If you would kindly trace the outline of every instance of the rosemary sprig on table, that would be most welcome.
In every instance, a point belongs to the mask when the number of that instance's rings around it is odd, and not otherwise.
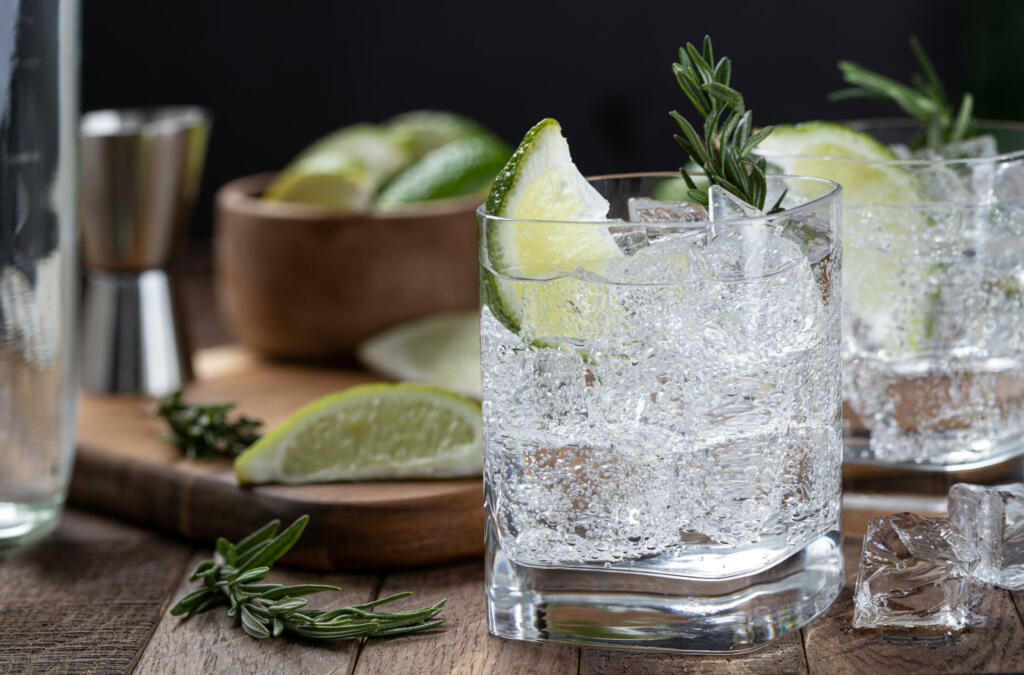
[[[673,64],[673,71],[680,86],[704,120],[702,136],[677,110],[670,113],[680,127],[682,134],[673,136],[690,158],[702,168],[712,185],[718,185],[744,201],[763,210],[767,193],[765,173],[766,159],[750,157],[751,151],[772,132],[772,126],[753,131],[752,111],[745,109],[743,95],[729,86],[732,72],[731,60],[724,56],[715,64],[711,38],[705,35],[702,53],[691,42],[679,50],[679,62]],[[699,204],[708,205],[708,194],[698,188],[684,169],[680,174],[688,187],[688,198]],[[768,213],[780,212],[783,194]]]
[[[314,584],[286,586],[278,584],[259,583],[268,573],[272,565],[294,545],[301,535],[309,519],[305,514],[278,535],[279,520],[273,520],[235,544],[221,537],[216,543],[217,553],[213,559],[201,562],[189,578],[203,584],[178,601],[170,610],[171,614],[192,617],[217,605],[229,604],[228,616],[238,617],[244,631],[254,638],[264,639],[288,633],[312,639],[331,639],[391,636],[427,630],[443,623],[444,619],[434,619],[444,606],[445,600],[421,609],[392,613],[375,612],[373,608],[410,596],[408,591],[370,602],[326,611],[305,608],[307,595],[327,591],[340,591],[337,586]]]
[[[911,36],[910,45],[922,72],[914,75],[910,86],[901,83],[863,67],[851,61],[840,61],[838,65],[846,82],[854,87],[833,92],[828,98],[833,101],[855,98],[873,98],[889,100],[895,103],[906,113],[924,123],[926,128],[924,142],[933,150],[939,149],[943,144],[959,142],[969,136],[972,125],[973,97],[969,92],[964,93],[958,110],[955,115],[933,64],[916,36]]]
[[[206,457],[224,457],[233,458],[260,439],[259,429],[262,425],[262,421],[241,415],[229,420],[228,414],[234,407],[234,403],[198,405],[187,404],[182,399],[182,391],[178,390],[160,401],[157,413],[166,420],[170,430],[163,438],[178,446],[191,459]]]

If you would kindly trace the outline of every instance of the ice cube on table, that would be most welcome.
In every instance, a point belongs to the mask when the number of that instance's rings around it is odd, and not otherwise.
[[[708,190],[709,205],[708,218],[713,223],[732,219],[761,217],[765,215],[763,211],[739,198],[720,186],[712,185]]]
[[[858,628],[876,628],[891,627],[904,628],[927,627],[961,630],[978,621],[970,608],[980,593],[980,583],[970,574],[977,563],[977,555],[967,538],[948,518],[929,518],[907,512],[870,520],[864,540],[854,595],[853,627]]]
[[[949,518],[963,532],[977,552],[980,560],[973,574],[983,581],[1012,590],[1024,589],[1024,483],[1020,483],[998,486],[986,486],[958,483],[951,488],[949,494]]]

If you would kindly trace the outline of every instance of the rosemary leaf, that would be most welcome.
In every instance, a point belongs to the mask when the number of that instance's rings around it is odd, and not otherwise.
[[[681,88],[703,120],[704,138],[700,137],[692,124],[676,111],[669,113],[679,126],[682,134],[673,136],[677,143],[704,172],[710,184],[719,186],[746,202],[763,210],[766,197],[765,159],[750,157],[753,148],[771,132],[770,126],[753,133],[752,111],[746,110],[742,94],[730,86],[732,71],[731,59],[723,57],[715,64],[711,38],[705,35],[700,52],[691,42],[679,50],[679,62],[673,65],[673,72]],[[689,200],[708,206],[708,193],[697,188],[684,169],[680,174],[688,187],[687,194]],[[770,213],[782,210],[780,200]]]
[[[849,61],[840,61],[838,65],[845,81],[854,87],[837,91],[829,95],[829,100],[838,101],[853,98],[874,98],[888,100],[894,103],[909,115],[921,121],[925,126],[924,143],[933,150],[938,150],[945,144],[958,142],[969,136],[973,123],[973,98],[970,93],[965,93],[955,117],[942,83],[933,64],[916,36],[910,36],[910,46],[921,72],[913,76],[909,86]]]
[[[201,562],[189,578],[203,585],[181,598],[170,610],[171,615],[192,617],[217,605],[228,605],[228,616],[237,619],[246,634],[261,640],[292,634],[312,639],[342,639],[362,637],[401,635],[431,629],[444,622],[436,618],[445,604],[445,600],[424,608],[392,613],[369,611],[374,608],[409,596],[408,591],[362,604],[325,611],[306,608],[306,595],[327,591],[340,591],[336,586],[317,584],[284,585],[252,582],[260,580],[270,571],[270,567],[296,543],[308,522],[308,516],[303,515],[278,535],[279,521],[272,521],[235,544],[223,538],[217,541],[217,555],[221,558]]]
[[[157,412],[168,423],[169,432],[162,437],[179,447],[189,459],[208,457],[235,457],[260,438],[258,430],[263,424],[258,420],[244,416],[229,419],[228,414],[234,408],[234,404],[191,405],[184,403],[181,389],[160,401]]]

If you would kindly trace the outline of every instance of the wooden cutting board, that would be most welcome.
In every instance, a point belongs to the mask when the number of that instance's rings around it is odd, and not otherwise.
[[[311,515],[305,534],[284,562],[297,566],[325,570],[385,570],[443,564],[482,556],[483,549],[482,480],[474,479],[423,481],[344,483],[297,486],[278,485],[239,487],[228,460],[185,460],[177,448],[159,439],[166,426],[155,414],[152,398],[127,396],[98,397],[83,394],[79,400],[77,453],[69,497],[72,503],[196,540],[212,541],[220,535],[236,540],[274,517],[286,524],[303,514]],[[240,412],[263,419],[268,430],[301,406],[325,394],[376,379],[362,372],[267,363],[236,347],[201,351],[197,359],[197,381],[186,390],[186,400],[200,402],[236,401]]]

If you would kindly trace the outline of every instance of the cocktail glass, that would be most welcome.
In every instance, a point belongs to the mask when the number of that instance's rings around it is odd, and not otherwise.
[[[829,606],[841,588],[840,503],[842,438],[840,399],[840,187],[814,178],[768,177],[769,205],[786,189],[783,213],[759,216],[726,199],[712,201],[710,225],[702,209],[665,200],[683,183],[677,175],[661,174],[594,178],[590,182],[610,203],[609,222],[573,223],[496,218],[479,209],[486,524],[487,620],[492,634],[516,639],[691,652],[737,652],[752,649],[803,625]],[[601,262],[537,278],[508,267],[498,274],[493,255],[518,229],[570,228],[598,230],[616,243],[618,253]]]
[[[979,122],[975,139],[957,145],[941,156],[908,151],[923,129],[912,120],[855,121],[851,126],[896,149],[905,159],[872,160],[837,157],[801,157],[764,153],[768,161],[811,175],[830,178],[844,184],[844,269],[843,348],[848,477],[873,484],[864,489],[890,491],[878,481],[898,483],[898,490],[929,492],[933,482],[938,501],[944,502],[946,487],[957,480],[976,482],[999,474],[1024,452],[1024,123]]]

